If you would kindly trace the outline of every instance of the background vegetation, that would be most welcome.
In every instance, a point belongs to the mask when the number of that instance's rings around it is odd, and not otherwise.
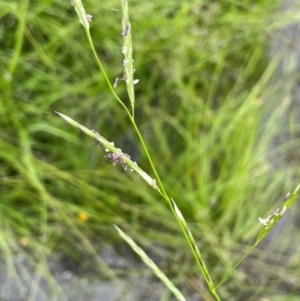
[[[124,277],[101,257],[102,251],[112,246],[119,256],[127,258],[131,256],[112,224],[125,229],[157,262],[186,295],[198,294],[196,300],[210,300],[189,251],[166,204],[134,174],[112,166],[92,139],[68,125],[54,114],[56,110],[101,133],[114,142],[150,173],[149,165],[126,115],[114,99],[96,65],[77,17],[69,1],[47,0],[23,1],[0,1],[0,64],[1,68],[0,139],[0,245],[3,264],[21,288],[19,297],[31,299],[38,294],[40,279],[46,282],[46,294],[54,299],[67,294],[61,290],[49,263],[49,258],[58,256],[65,268],[83,274],[109,278],[121,288]],[[136,88],[136,119],[166,188],[173,197],[185,216],[216,282],[220,281],[254,241],[261,228],[257,217],[266,217],[281,203],[287,191],[293,191],[299,182],[297,161],[298,131],[297,119],[290,110],[291,93],[298,76],[292,61],[282,74],[278,72],[282,53],[270,56],[273,41],[286,42],[281,30],[298,19],[296,10],[280,11],[280,3],[275,1],[203,1],[129,1],[133,38],[136,77],[140,80]],[[296,210],[287,214],[263,245],[249,258],[219,291],[224,300],[257,300],[263,297],[273,300],[298,300],[300,273],[297,238],[299,234],[295,220]],[[85,8],[93,17],[91,32],[97,50],[113,83],[116,77],[122,77],[121,1],[85,0]],[[29,274],[30,285],[24,285],[15,264],[17,254],[25,254],[33,274]],[[136,270],[143,275],[146,268],[138,265],[139,259],[132,259],[128,272]],[[123,100],[127,98],[125,83],[120,82],[116,91]],[[155,300],[170,300],[164,291],[159,291]]]

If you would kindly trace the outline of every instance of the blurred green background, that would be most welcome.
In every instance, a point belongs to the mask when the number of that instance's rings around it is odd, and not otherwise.
[[[104,157],[105,153],[92,139],[63,121],[53,111],[62,112],[87,127],[96,130],[119,147],[152,176],[151,169],[127,116],[110,92],[102,74],[98,70],[83,29],[69,1],[47,0],[0,1],[0,234],[1,263],[0,276],[0,297],[13,300],[123,300],[139,286],[137,279],[148,279],[142,294],[127,300],[173,300],[164,287],[158,285],[151,273],[121,240],[113,226],[118,225],[144,249],[190,300],[211,300],[188,247],[166,203],[135,174],[123,171],[120,166],[113,167]],[[215,282],[220,281],[254,241],[262,227],[257,217],[266,217],[281,204],[286,193],[295,189],[299,182],[299,127],[295,102],[295,88],[298,80],[297,47],[287,29],[294,30],[300,11],[294,6],[284,10],[280,1],[259,0],[139,1],[128,1],[132,26],[136,85],[136,121],[145,139],[151,155],[167,191],[175,200],[188,222]],[[241,266],[219,290],[222,300],[299,300],[300,286],[298,211],[295,206],[283,219],[267,239]],[[85,0],[86,13],[92,14],[91,33],[97,52],[105,67],[111,82],[122,75],[121,1]],[[90,281],[96,286],[104,280],[115,285],[112,290],[127,292],[112,299],[99,294],[79,299],[80,292],[91,290]],[[86,281],[75,296],[65,288],[66,283],[77,278]],[[129,105],[125,84],[120,82],[115,92]],[[132,275],[138,275],[129,285],[125,285]],[[296,59],[287,59],[291,48]]]

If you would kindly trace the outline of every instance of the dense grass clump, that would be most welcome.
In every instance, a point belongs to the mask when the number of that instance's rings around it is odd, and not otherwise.
[[[254,242],[262,227],[257,217],[266,217],[282,203],[285,194],[297,187],[298,167],[294,164],[287,164],[288,153],[298,147],[298,139],[281,144],[279,137],[291,133],[297,135],[297,125],[284,121],[289,113],[292,86],[298,78],[292,66],[282,76],[277,73],[281,55],[270,57],[271,41],[280,39],[281,29],[297,18],[293,14],[280,12],[277,1],[202,1],[149,1],[130,1],[135,77],[140,80],[135,86],[135,120],[166,190],[173,197],[185,218],[215,282],[221,281]],[[0,207],[0,246],[3,262],[11,274],[23,285],[13,260],[17,254],[25,253],[33,270],[44,278],[52,295],[62,294],[47,263],[48,258],[57,254],[72,258],[75,263],[90,262],[98,275],[108,277],[122,287],[122,277],[117,277],[117,272],[98,259],[103,247],[113,245],[120,254],[123,247],[120,238],[112,225],[116,223],[165,267],[165,271],[186,295],[195,290],[207,301],[207,291],[194,283],[198,273],[189,250],[165,201],[135,174],[113,165],[104,158],[105,153],[90,137],[64,124],[53,112],[63,112],[78,122],[108,138],[129,155],[141,168],[154,177],[143,149],[126,113],[115,99],[96,63],[74,9],[68,1],[0,1],[0,60],[2,68],[0,114]],[[297,230],[283,229],[284,223],[294,224],[283,218],[275,232],[220,289],[220,295],[226,300],[246,300],[268,295],[273,300],[287,300],[279,296],[288,291],[291,299],[299,293],[296,254],[297,247],[289,244],[298,234]],[[101,1],[85,0],[85,10],[93,16],[90,30],[94,45],[112,84],[123,76],[121,23],[122,13],[120,1]],[[130,105],[125,82],[119,81],[115,91],[129,109]],[[23,298],[31,290],[36,291],[34,285],[23,288]]]

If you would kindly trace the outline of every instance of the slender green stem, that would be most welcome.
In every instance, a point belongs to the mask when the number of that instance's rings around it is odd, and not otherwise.
[[[166,192],[163,185],[158,173],[154,165],[143,138],[133,118],[131,118],[131,121],[139,138],[143,148],[145,152],[149,162],[157,180],[165,198],[170,202],[169,197]]]
[[[128,109],[122,100],[119,98],[110,82],[110,81],[102,64],[98,57],[91,37],[89,29],[86,29],[85,27],[86,34],[91,48],[98,65],[105,78],[106,81],[112,93],[117,100],[122,106],[126,111],[132,121],[132,119],[133,117]]]
[[[235,265],[225,277],[215,286],[215,290],[216,289],[228,279],[237,268],[245,259],[256,247],[258,244],[258,242],[256,242],[245,254]]]
[[[163,197],[166,199],[185,237],[190,247],[198,265],[212,294],[216,299],[216,300],[220,300],[220,299],[216,292],[216,288],[213,283],[207,268],[202,259],[202,256],[199,250],[196,246],[191,240],[189,234],[179,218],[178,215],[175,210],[171,199],[166,192],[163,185],[158,173],[153,163],[143,138],[134,120],[131,117],[131,121],[138,135],[142,145],[150,164],[159,184],[161,188]]]
[[[217,293],[216,292],[216,288],[213,283],[211,279],[210,275],[203,261],[201,262],[200,263],[199,257],[200,257],[202,261],[202,257],[201,254],[198,249],[196,250],[195,251],[195,246],[192,242],[185,228],[182,224],[183,223],[179,220],[178,216],[175,211],[170,198],[166,192],[163,185],[158,173],[153,163],[143,138],[134,120],[132,118],[131,121],[138,135],[142,145],[150,164],[159,184],[161,188],[163,197],[166,199],[184,235],[190,247],[198,265],[213,296],[219,301],[220,299]]]

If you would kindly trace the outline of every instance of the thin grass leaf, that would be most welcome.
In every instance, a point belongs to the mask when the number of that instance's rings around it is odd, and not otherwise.
[[[114,165],[117,163],[121,163],[126,171],[127,168],[123,164],[123,162],[131,169],[138,173],[138,175],[146,181],[153,189],[157,189],[160,193],[160,191],[156,184],[156,180],[151,178],[148,174],[139,167],[136,162],[132,161],[128,155],[124,153],[123,153],[121,149],[114,146],[114,142],[110,142],[98,133],[95,131],[90,130],[87,128],[78,123],[69,117],[61,113],[57,112],[55,112],[72,125],[80,129],[88,135],[99,141],[101,146],[102,145],[105,147],[106,151],[110,153],[116,155],[111,157]]]
[[[132,239],[119,228],[116,225],[115,227],[120,235],[130,246],[140,257],[143,261],[155,274],[166,286],[170,291],[172,291],[176,298],[181,301],[186,301],[186,299],[185,298],[175,286],[159,268],[148,256]]]

